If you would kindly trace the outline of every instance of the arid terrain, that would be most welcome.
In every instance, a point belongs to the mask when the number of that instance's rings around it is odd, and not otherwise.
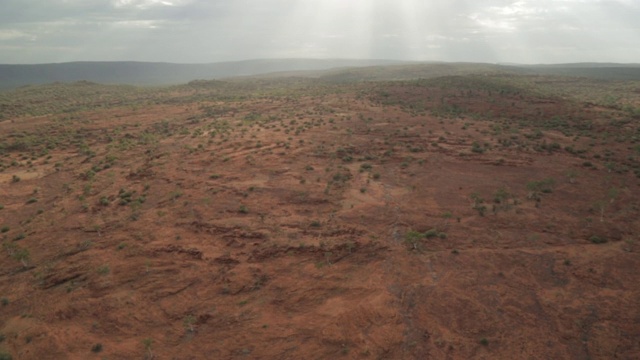
[[[396,81],[341,81],[338,73],[324,78],[280,77],[191,82],[185,85],[153,88],[77,83],[28,86],[0,95],[0,359],[639,359],[640,351],[640,82],[509,74],[496,72]]]

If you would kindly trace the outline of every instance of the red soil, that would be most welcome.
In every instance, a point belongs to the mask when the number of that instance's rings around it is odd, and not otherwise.
[[[640,359],[640,284],[638,179],[631,173],[608,172],[604,160],[589,158],[594,167],[583,167],[585,160],[564,151],[540,152],[516,146],[501,147],[490,122],[456,116],[445,120],[426,114],[409,115],[396,105],[385,105],[348,93],[312,97],[247,100],[235,102],[114,108],[80,113],[66,126],[77,129],[95,156],[60,145],[28,166],[20,151],[8,155],[22,164],[0,171],[0,225],[9,226],[3,241],[30,252],[24,265],[9,245],[0,254],[0,295],[9,301],[0,307],[0,349],[19,359],[122,359],[148,357],[159,359],[472,359]],[[0,122],[0,133],[27,132],[61,122],[59,115]],[[543,131],[546,141],[587,148],[591,139],[574,140],[556,131]],[[528,182],[554,178],[552,192],[532,195]],[[625,144],[597,144],[590,148],[590,155],[606,149],[624,155]],[[426,232],[432,229],[444,235],[410,241],[411,231]],[[92,166],[107,164],[107,154],[116,157],[111,167],[88,175]],[[203,116],[205,107],[232,109],[214,117]],[[473,193],[485,199],[484,217],[474,206]],[[230,124],[211,138],[207,124]],[[542,104],[548,117],[567,107]],[[484,153],[472,152],[472,142],[492,145]],[[510,195],[499,203],[493,199],[500,188]],[[164,119],[168,136],[157,130]],[[595,236],[608,241],[602,244],[591,243]],[[289,134],[281,127],[295,121]],[[148,350],[142,340],[153,339]],[[101,353],[90,350],[101,343]],[[246,116],[259,113],[259,121]]]

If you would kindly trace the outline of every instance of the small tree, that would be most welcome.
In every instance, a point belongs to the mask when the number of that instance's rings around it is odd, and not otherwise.
[[[443,219],[443,222],[441,226],[440,227],[443,231],[447,229],[449,224],[449,221],[453,216],[451,212],[447,211],[448,212],[445,212],[441,215]]]
[[[146,338],[142,340],[142,342],[145,347],[145,349],[148,353],[148,354],[147,358],[152,359],[153,357],[152,349],[151,348],[153,343],[153,339],[149,338]]]
[[[28,250],[24,248],[19,248],[14,254],[14,258],[17,260],[21,261],[24,267],[27,267],[30,256],[29,252]]]
[[[604,215],[607,207],[615,201],[619,194],[619,190],[617,188],[613,187],[614,188],[610,188],[607,192],[606,198],[599,201],[596,204],[600,211],[600,221],[604,223]]]
[[[575,184],[576,180],[576,179],[578,175],[577,171],[573,170],[568,170],[566,174],[571,184]]]
[[[405,234],[405,241],[413,250],[417,250],[419,249],[420,241],[424,238],[424,234],[421,233],[416,231],[411,230]]]
[[[472,207],[473,209],[477,210],[480,216],[484,216],[485,212],[487,208],[484,204],[484,199],[477,193],[473,193],[469,196],[473,202]]]
[[[183,323],[184,325],[187,330],[193,333],[194,331],[194,329],[193,324],[194,324],[196,319],[195,318],[193,315],[188,315],[184,318]]]

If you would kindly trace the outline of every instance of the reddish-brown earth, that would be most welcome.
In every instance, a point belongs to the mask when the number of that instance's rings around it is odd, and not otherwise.
[[[335,359],[640,359],[640,215],[637,143],[638,121],[615,109],[554,97],[509,90],[500,95],[472,87],[468,89],[398,83],[355,86],[223,99],[181,87],[138,105],[112,105],[35,116],[13,115],[0,123],[3,151],[0,179],[0,226],[5,226],[0,263],[0,352],[18,359]],[[537,122],[557,117],[568,120],[562,128],[540,128]]]

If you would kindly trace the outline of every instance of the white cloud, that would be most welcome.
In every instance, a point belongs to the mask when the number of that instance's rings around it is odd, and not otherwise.
[[[155,29],[159,27],[163,22],[156,20],[126,20],[124,21],[116,21],[109,23],[114,27],[124,28],[137,29]]]
[[[66,60],[122,60],[190,62],[206,62],[284,56],[365,57],[425,60],[505,62],[640,61],[640,0],[321,0],[15,0],[4,0],[0,17],[0,41],[5,45],[29,44],[30,51],[0,52],[0,62],[46,62]]]
[[[19,30],[11,29],[0,29],[0,41],[14,40],[21,39],[27,39],[32,41],[36,39],[36,36],[27,33]]]
[[[141,9],[145,9],[150,8],[156,6],[178,6],[186,4],[189,1],[181,0],[113,0],[113,5],[117,8],[122,8],[131,7]]]

